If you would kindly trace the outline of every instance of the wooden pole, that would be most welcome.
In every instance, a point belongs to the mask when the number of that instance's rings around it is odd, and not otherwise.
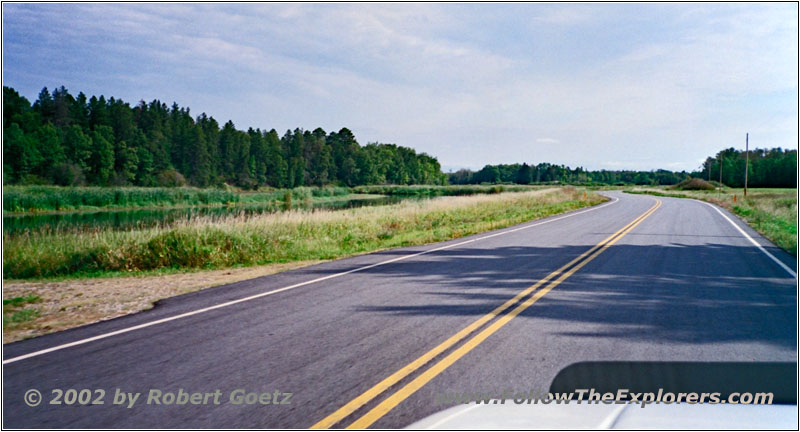
[[[749,133],[746,133],[746,166],[745,171],[744,192],[744,197],[748,196],[747,195],[748,178],[749,164]]]

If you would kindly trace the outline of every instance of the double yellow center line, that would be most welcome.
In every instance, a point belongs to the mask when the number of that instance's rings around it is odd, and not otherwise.
[[[599,255],[629,232],[660,207],[661,201],[657,199],[654,206],[613,234],[560,268],[556,270],[455,334],[437,346],[383,380],[311,427],[313,429],[331,428],[344,419],[414,372],[421,368],[441,354],[464,339],[530,294],[535,293],[425,371],[349,425],[348,428],[364,428],[368,427],[478,345],[570,276]],[[547,285],[537,291],[542,285]]]

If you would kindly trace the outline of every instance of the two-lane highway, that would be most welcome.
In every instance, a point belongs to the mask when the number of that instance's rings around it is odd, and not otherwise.
[[[612,193],[606,204],[493,232],[433,245],[396,249],[332,262],[168,299],[151,311],[4,346],[3,427],[131,428],[210,427],[287,428],[363,426],[402,427],[447,407],[436,403],[441,393],[546,390],[555,373],[571,363],[590,360],[795,361],[796,355],[796,262],[731,215],[698,201]],[[103,405],[51,404],[53,389],[105,390]],[[147,398],[153,389],[165,393],[219,393],[218,402],[159,405]],[[230,397],[238,388],[248,393],[270,393],[270,404],[235,404]],[[142,395],[132,406],[113,404],[116,391]],[[29,389],[39,390],[45,399],[37,406],[27,406],[24,397]]]

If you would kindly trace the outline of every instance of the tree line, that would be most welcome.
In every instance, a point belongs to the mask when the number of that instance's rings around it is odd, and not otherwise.
[[[748,182],[748,187],[797,187],[797,150],[787,150],[779,148],[771,149],[754,149],[749,151]],[[713,157],[708,157],[704,163],[701,170],[692,175],[710,181],[720,181],[727,186],[736,187],[743,187],[745,179],[746,151],[729,148],[719,152]]]
[[[371,143],[362,147],[348,128],[328,133],[320,128],[311,131],[299,129],[287,130],[281,137],[276,130],[249,129],[245,131],[237,130],[231,120],[222,125],[204,113],[193,119],[189,109],[176,105],[169,106],[157,100],[132,106],[120,99],[71,94],[62,86],[51,93],[45,87],[33,104],[15,90],[3,86],[3,184],[18,184],[174,186],[188,184],[200,187],[230,185],[253,189],[263,185],[277,188],[337,184],[347,186],[375,184],[444,184],[446,179],[436,158],[409,148],[391,144]]]
[[[674,172],[666,170],[642,171],[619,170],[615,171],[603,170],[593,171],[585,170],[581,167],[571,168],[566,166],[547,163],[541,163],[534,165],[522,164],[515,164],[486,165],[480,171],[473,171],[464,169],[448,174],[448,181],[452,184],[507,183],[527,184],[546,183],[620,185],[675,185],[689,176],[685,171],[679,172]]]
[[[487,165],[477,171],[462,169],[448,174],[448,183],[453,184],[508,183],[525,184],[550,183],[597,185],[675,185],[690,177],[719,182],[728,187],[744,187],[745,151],[729,148],[719,152],[716,156],[707,158],[700,169],[690,172],[683,171],[677,172],[662,169],[649,171],[615,170],[598,170],[592,171],[547,163],[531,164],[509,164]],[[775,149],[754,149],[749,152],[748,187],[797,187],[797,150]],[[720,179],[720,165],[722,175]]]
[[[392,144],[370,143],[362,147],[348,128],[328,133],[320,128],[310,131],[301,129],[287,130],[281,137],[276,130],[249,129],[245,131],[237,130],[231,120],[222,125],[204,113],[194,119],[189,109],[157,100],[132,106],[120,99],[71,94],[62,86],[51,93],[44,87],[33,104],[12,88],[3,86],[3,184],[39,184],[120,186],[178,186],[188,184],[199,187],[233,185],[248,189],[266,186],[281,188],[332,185],[352,186],[382,184],[409,184],[554,183],[615,185],[675,185],[690,176],[718,181],[721,167],[723,184],[737,188],[744,185],[744,151],[728,148],[711,157],[695,172],[608,170],[587,170],[548,163],[487,165],[477,171],[464,169],[444,174],[436,158],[409,148]],[[777,148],[751,150],[748,186],[753,187],[796,187],[797,151]]]

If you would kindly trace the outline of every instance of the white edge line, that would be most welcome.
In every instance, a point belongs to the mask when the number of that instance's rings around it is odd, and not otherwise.
[[[733,221],[728,217],[719,209],[715,206],[705,201],[695,200],[709,206],[715,210],[725,219],[732,225],[754,245],[791,275],[792,277],[797,278],[797,273],[764,248],[764,247],[757,242],[740,227]]]
[[[477,238],[387,260],[377,263],[295,284],[285,287],[200,309],[122,329],[41,350],[4,360],[3,365],[52,352],[118,335],[175,320],[195,315],[263,297],[311,284],[357,272],[406,259],[467,244],[494,237],[534,227],[599,209],[614,204],[620,200],[613,196],[613,201],[602,205],[567,214],[559,217],[492,234]]]

